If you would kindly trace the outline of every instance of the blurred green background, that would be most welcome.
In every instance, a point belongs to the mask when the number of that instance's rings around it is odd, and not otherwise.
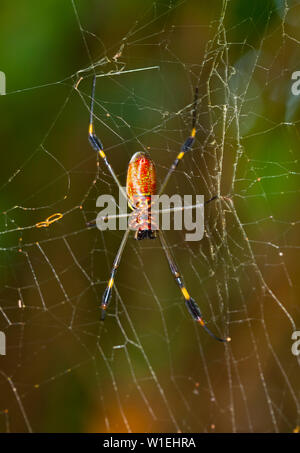
[[[7,2],[1,1],[0,29],[1,33],[0,68],[7,76],[7,95],[0,98],[1,120],[1,276],[0,329],[7,335],[7,356],[0,356],[0,431],[73,432],[158,432],[291,431],[300,424],[299,385],[299,363],[291,351],[291,334],[299,325],[299,209],[299,99],[291,94],[291,74],[299,68],[299,2],[275,0],[246,2],[239,0],[224,2],[216,0],[102,2],[97,0]],[[163,178],[189,132],[194,88],[198,84],[200,95],[197,138],[194,150],[187,155],[168,186],[168,194],[204,194],[207,199],[219,192],[227,198],[207,206],[205,238],[199,243],[185,242],[184,232],[170,231],[167,237],[191,294],[198,302],[211,330],[233,338],[228,347],[215,342],[192,322],[173,281],[158,241],[128,242],[105,324],[100,324],[99,304],[122,233],[86,228],[86,222],[96,218],[96,198],[103,193],[119,195],[112,179],[87,142],[92,76],[98,73],[96,96],[96,128],[115,171],[124,185],[128,162],[134,152],[147,148],[155,162],[159,181]],[[45,229],[34,226],[58,211],[64,218]],[[112,73],[154,67],[159,68],[116,75]]]

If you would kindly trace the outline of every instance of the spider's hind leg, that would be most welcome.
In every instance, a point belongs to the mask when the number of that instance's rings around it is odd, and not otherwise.
[[[163,250],[164,250],[171,272],[184,298],[186,306],[190,314],[196,322],[200,324],[204,328],[208,334],[216,340],[225,343],[230,341],[230,337],[225,338],[221,338],[214,334],[207,326],[202,316],[200,309],[194,299],[190,295],[185,287],[183,279],[180,273],[173,257],[168,247],[165,239],[161,230],[159,230],[159,236]]]
[[[104,292],[102,297],[101,310],[101,321],[105,320],[106,310],[110,301],[114,284],[115,274],[119,266],[124,249],[129,235],[130,229],[128,228],[125,232],[118,251],[114,261],[109,280],[106,288]]]

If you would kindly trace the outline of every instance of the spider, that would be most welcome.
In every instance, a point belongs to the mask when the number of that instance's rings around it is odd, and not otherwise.
[[[134,211],[140,209],[140,205],[146,201],[146,209],[150,210],[150,197],[156,193],[156,173],[154,163],[148,154],[144,152],[138,152],[133,155],[128,165],[126,189],[126,195],[119,181],[105,154],[102,143],[95,133],[94,128],[94,104],[96,81],[96,74],[93,79],[90,113],[89,134],[89,141],[91,145],[104,162],[106,166],[120,190],[126,198],[130,208]],[[169,265],[170,270],[181,292],[188,310],[193,319],[202,326],[211,337],[221,342],[230,342],[230,336],[224,339],[217,336],[208,328],[203,318],[200,310],[196,302],[190,295],[185,286],[183,278],[179,271],[174,258],[171,253],[164,236],[162,230],[158,229],[158,236]],[[116,272],[120,264],[121,258],[131,229],[129,225],[125,232],[113,263],[110,277],[102,297],[101,312],[101,320],[105,320],[105,315],[111,298]],[[172,174],[186,153],[191,149],[195,139],[196,133],[196,109],[198,97],[198,90],[196,87],[193,109],[192,127],[190,135],[183,144],[179,153],[170,168],[163,182],[159,191],[159,196],[163,192]],[[150,220],[146,218],[139,226],[135,234],[135,239],[140,240],[147,238],[151,239],[155,239],[157,235],[151,228],[151,224]],[[205,203],[211,201],[217,197],[214,197]]]

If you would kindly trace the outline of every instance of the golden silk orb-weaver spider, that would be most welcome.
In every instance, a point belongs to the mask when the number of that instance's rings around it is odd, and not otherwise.
[[[145,204],[145,209],[150,212],[151,204],[150,200],[152,195],[156,193],[156,173],[154,163],[147,153],[143,152],[138,152],[133,155],[129,163],[127,174],[126,195],[113,169],[109,163],[101,142],[94,131],[94,126],[93,115],[96,80],[96,76],[94,76],[92,89],[90,115],[89,132],[89,141],[91,145],[101,158],[112,176],[118,187],[120,192],[127,198],[130,208],[134,211],[140,208],[141,203]],[[151,222],[147,218],[140,223],[135,235],[135,239],[140,240],[147,238],[152,239],[156,238],[156,231],[167,259],[172,274],[181,292],[188,310],[193,319],[203,327],[210,336],[221,342],[230,342],[230,336],[224,339],[217,336],[208,328],[203,318],[200,310],[196,302],[190,295],[186,288],[182,277],[175,262],[162,231],[160,229],[154,231],[151,228]],[[113,263],[112,269],[108,283],[102,297],[101,311],[101,320],[104,320],[106,311],[110,301],[116,273],[131,229],[130,225],[125,232]],[[191,148],[194,142],[196,133],[196,110],[198,98],[198,90],[196,87],[193,110],[192,129],[190,135],[183,144],[179,153],[170,168],[160,188],[159,195],[163,192],[172,174],[184,156]],[[211,201],[217,197],[214,197],[205,203]]]

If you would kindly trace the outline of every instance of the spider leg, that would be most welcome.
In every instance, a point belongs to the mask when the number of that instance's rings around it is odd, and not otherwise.
[[[90,116],[89,131],[89,141],[92,147],[98,154],[102,159],[117,185],[119,189],[127,200],[127,196],[116,175],[112,167],[108,161],[105,153],[104,152],[102,143],[95,133],[94,128],[94,123],[93,119],[94,115],[94,100],[95,96],[96,78],[96,74],[93,79],[92,93],[91,98]],[[131,205],[130,201],[127,202]]]
[[[158,232],[161,244],[166,256],[172,274],[177,284],[180,289],[185,300],[186,306],[190,314],[196,322],[197,322],[205,329],[208,334],[216,340],[222,342],[228,342],[231,340],[229,336],[225,339],[224,339],[217,336],[208,328],[203,318],[200,310],[197,304],[193,298],[189,294],[186,288],[182,277],[179,271],[174,259],[168,246],[164,236],[160,229]]]
[[[102,298],[101,311],[102,309],[101,316],[101,320],[105,320],[105,315],[108,304],[109,304],[112,293],[112,290],[114,283],[115,274],[119,266],[122,255],[129,235],[130,229],[128,228],[125,232],[118,250],[116,257],[115,257],[109,280],[106,288],[103,294]]]
[[[192,128],[190,135],[186,140],[182,146],[180,152],[177,156],[170,168],[161,186],[159,193],[159,195],[161,195],[165,189],[166,186],[172,174],[173,173],[184,156],[186,152],[190,150],[194,142],[196,133],[196,123],[197,111],[198,91],[198,87],[196,87],[195,92],[193,111]]]
[[[215,196],[214,196],[210,199],[204,202],[204,205],[208,204],[213,201],[219,198],[216,194]]]

